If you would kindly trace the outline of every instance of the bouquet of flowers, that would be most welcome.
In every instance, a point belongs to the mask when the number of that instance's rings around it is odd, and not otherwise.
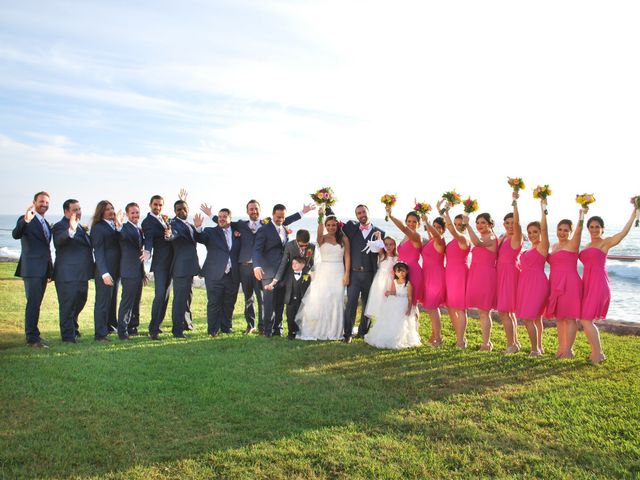
[[[520,190],[526,189],[524,181],[521,179],[523,178],[516,177],[514,178],[508,177],[508,183],[516,193]]]
[[[640,196],[636,196],[631,199],[631,203],[635,206],[636,210],[636,216],[635,227],[636,227],[640,226]]]
[[[446,200],[453,206],[454,206],[461,203],[462,201],[462,197],[454,190],[450,191],[448,191],[443,194],[442,198]]]
[[[479,209],[478,205],[477,200],[476,200],[469,197],[467,199],[462,202],[464,207],[464,211],[468,214],[475,212]]]
[[[398,198],[394,195],[390,194],[386,194],[381,197],[381,201],[385,206],[386,207],[391,207],[395,206],[397,199]],[[385,221],[389,221],[388,215],[385,216]]]
[[[309,195],[315,203],[319,206],[323,206],[328,207],[333,206],[337,200],[331,187],[324,187],[313,193]],[[318,223],[322,223],[322,219],[323,215],[319,215],[318,219]]]
[[[533,198],[536,199],[541,199],[546,200],[546,198],[552,194],[552,190],[548,187],[550,186],[548,185],[541,186],[539,184],[533,191]],[[545,207],[544,214],[547,215],[548,211]]]
[[[576,202],[580,204],[583,208],[588,208],[590,204],[594,203],[596,200],[594,195],[585,193],[583,194],[576,195]]]
[[[432,209],[431,205],[425,202],[416,202],[414,209],[415,212],[421,215],[423,214],[425,215],[429,213]]]

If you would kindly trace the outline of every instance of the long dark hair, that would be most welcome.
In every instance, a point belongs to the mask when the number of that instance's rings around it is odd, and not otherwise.
[[[328,221],[335,221],[337,224],[337,228],[335,236],[336,238],[336,242],[343,246],[344,246],[344,240],[343,242],[344,234],[342,230],[341,223],[337,218],[335,215],[329,215],[325,218],[324,222],[325,228]]]
[[[393,268],[394,274],[394,279],[398,281],[398,278],[395,272],[398,270],[404,270],[406,273],[405,280],[405,284],[409,284],[409,268],[407,264],[403,262],[400,261],[395,264]]]
[[[91,226],[92,227],[94,226],[102,220],[107,207],[110,206],[113,208],[113,204],[106,200],[101,200],[97,205],[92,219]]]

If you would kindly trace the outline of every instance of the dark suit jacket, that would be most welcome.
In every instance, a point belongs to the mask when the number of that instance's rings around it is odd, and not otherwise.
[[[201,233],[196,232],[196,239],[199,243],[203,243],[207,249],[207,255],[201,271],[201,275],[208,279],[215,280],[219,280],[223,278],[229,260],[231,260],[231,271],[233,282],[240,282],[238,257],[241,247],[241,236],[237,238],[234,234],[233,228],[231,233],[232,245],[231,249],[228,248],[227,242],[222,228],[218,226],[213,228],[209,227],[204,229]]]
[[[269,217],[267,224],[263,224],[256,234],[253,252],[253,263],[254,269],[260,267],[264,270],[264,280],[269,280],[274,278],[281,263],[284,251],[284,246],[275,226]],[[288,241],[288,236],[286,232],[285,226],[285,237]]]
[[[128,222],[123,225],[121,230],[118,234],[121,252],[120,271],[121,278],[139,279],[144,277],[144,266],[140,259],[141,254],[143,247],[143,236],[141,231],[131,223]]]
[[[238,221],[231,222],[231,227],[241,233],[240,240],[239,262],[244,263],[251,262],[252,260],[253,251],[256,233],[251,230],[249,220],[240,220]],[[301,214],[298,212],[285,218],[284,224],[285,226],[295,222],[301,219]],[[219,216],[215,215],[211,219],[216,224]],[[260,230],[264,225],[261,224]]]
[[[164,239],[164,226],[154,217],[149,212],[142,223],[142,227],[144,235],[144,249],[153,253],[150,271],[153,272],[156,268],[165,269],[169,269],[173,259],[173,250],[170,242]]]
[[[64,217],[53,226],[52,232],[54,245],[56,249],[56,260],[54,266],[54,273],[53,278],[57,281],[86,281],[94,277],[94,265],[91,241],[89,236],[84,230],[82,226],[78,225],[74,237],[69,237],[69,220]]]
[[[173,249],[173,259],[171,267],[173,277],[191,277],[199,275],[200,269],[197,253],[195,238],[192,238],[189,228],[179,218],[173,218],[170,222],[172,230],[172,236],[170,240],[170,244]],[[191,226],[195,235],[195,227]]]
[[[293,274],[291,267],[291,263],[294,257],[301,256],[298,245],[295,239],[288,242],[285,246],[283,256],[275,277],[280,282],[286,282],[287,278]],[[309,243],[305,250],[304,255],[302,255],[306,262],[303,271],[305,274],[309,272],[313,266],[315,249],[315,244]]]
[[[365,240],[359,228],[359,223],[352,220],[345,223],[343,227],[343,231],[350,241],[351,268],[354,270],[368,271],[375,272],[377,269],[378,257],[378,253],[366,253],[362,252],[366,245],[367,241],[372,239],[374,233],[380,231],[383,239],[386,233],[374,226],[373,227]]]
[[[101,277],[108,272],[114,280],[119,278],[121,254],[118,232],[108,224],[105,220],[101,220],[92,227],[90,231],[91,242],[93,247],[96,269],[96,277]]]
[[[309,274],[303,271],[303,274],[300,279],[301,280],[296,281],[293,272],[284,280],[285,284],[285,304],[292,304],[300,301],[306,292],[311,280]]]
[[[46,225],[49,230],[49,241],[45,236],[42,226],[37,217],[26,223],[23,216],[17,220],[16,226],[13,230],[12,235],[14,239],[20,239],[21,243],[21,253],[15,274],[15,276],[22,277],[41,277],[51,278],[53,274],[53,267],[50,247],[50,243],[52,235],[49,223],[45,221]]]

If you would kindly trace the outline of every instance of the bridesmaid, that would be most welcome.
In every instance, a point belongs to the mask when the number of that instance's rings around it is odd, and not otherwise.
[[[565,218],[559,222],[557,228],[557,234],[558,242],[553,245],[548,261],[550,265],[550,294],[545,314],[545,318],[555,318],[557,323],[558,347],[555,358],[573,358],[574,354],[572,349],[577,331],[577,320],[580,316],[580,310],[582,294],[582,283],[577,270],[578,253],[584,221],[584,216],[588,209],[583,207],[580,211],[578,225],[574,233],[572,221]]]
[[[480,347],[480,351],[490,351],[494,348],[490,340],[492,324],[490,311],[496,307],[496,283],[497,238],[493,231],[494,223],[489,213],[481,213],[476,218],[476,227],[479,237],[469,225],[468,215],[464,213],[464,222],[473,244],[471,265],[469,271],[465,301],[468,308],[474,307],[478,309],[482,334],[482,343]]]
[[[511,354],[516,353],[520,350],[517,333],[516,300],[519,269],[518,262],[523,243],[523,238],[519,218],[519,214],[517,206],[518,193],[513,191],[512,198],[513,211],[505,216],[503,225],[506,233],[499,242],[497,266],[497,310],[505,331],[507,346],[505,353]]]
[[[392,215],[391,207],[386,207],[386,212],[389,218],[402,232],[405,236],[398,246],[397,250],[398,254],[398,261],[406,263],[409,268],[409,276],[413,287],[412,304],[415,305],[422,302],[423,284],[423,278],[422,269],[419,262],[422,246],[422,239],[418,231],[420,224],[420,219],[417,213],[412,211],[407,214],[405,220],[405,224]]]
[[[584,266],[583,279],[583,291],[580,321],[591,348],[590,361],[595,364],[600,363],[606,358],[602,350],[598,328],[593,321],[606,319],[611,296],[608,277],[605,264],[608,251],[620,243],[629,233],[638,212],[634,205],[633,213],[622,231],[610,237],[603,238],[604,228],[604,220],[598,216],[591,217],[587,222],[587,226],[591,239],[590,243],[580,252],[579,257]]]
[[[423,263],[422,267],[424,288],[422,304],[431,320],[432,332],[428,342],[432,347],[440,347],[443,343],[441,328],[441,316],[439,307],[446,303],[446,289],[444,261],[445,257],[445,244],[444,239],[445,223],[443,217],[437,217],[431,225],[427,216],[423,214],[422,219],[425,229],[428,233],[429,239],[422,249],[422,257]]]
[[[461,349],[466,348],[467,344],[466,336],[467,316],[465,300],[468,271],[467,261],[470,250],[470,241],[465,232],[463,216],[459,213],[452,222],[449,214],[450,204],[446,201],[444,208],[440,210],[440,203],[437,207],[444,217],[446,226],[453,238],[446,246],[445,252],[446,256],[445,281],[446,287],[446,306],[456,334],[456,347]]]
[[[524,320],[531,344],[530,356],[538,356],[544,353],[542,342],[543,325],[542,317],[549,295],[549,281],[545,273],[544,269],[548,254],[549,242],[546,211],[546,199],[540,199],[542,213],[540,222],[532,222],[527,225],[527,236],[532,245],[530,249],[523,252],[520,258],[521,271],[519,277],[516,302],[516,317]]]

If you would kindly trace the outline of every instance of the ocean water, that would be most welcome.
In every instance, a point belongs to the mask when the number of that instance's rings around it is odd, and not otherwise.
[[[631,262],[615,260],[607,260],[607,267],[612,293],[612,298],[608,316],[611,320],[620,320],[636,322],[640,323],[640,261]],[[0,215],[0,258],[9,258],[17,260],[20,254],[20,242],[12,238],[11,232],[19,215]],[[633,227],[629,235],[624,239],[622,243],[610,251],[610,255],[631,256],[640,257],[640,228]],[[304,228],[310,231],[312,242],[315,238],[317,229],[317,218],[313,212],[289,227],[294,233],[298,229]],[[394,225],[381,219],[374,219],[373,223],[400,240],[404,236]],[[206,250],[203,245],[198,245],[198,254],[202,264],[206,256]],[[619,231],[622,227],[617,225],[611,226],[607,225],[607,234],[613,234]],[[48,218],[51,222],[59,221],[60,215],[53,215]],[[583,235],[583,243],[588,243],[588,235],[585,231]],[[214,226],[208,218],[204,226]],[[501,234],[501,226],[496,228],[496,233]],[[526,242],[524,248],[528,248]],[[581,274],[581,264],[579,264]]]

